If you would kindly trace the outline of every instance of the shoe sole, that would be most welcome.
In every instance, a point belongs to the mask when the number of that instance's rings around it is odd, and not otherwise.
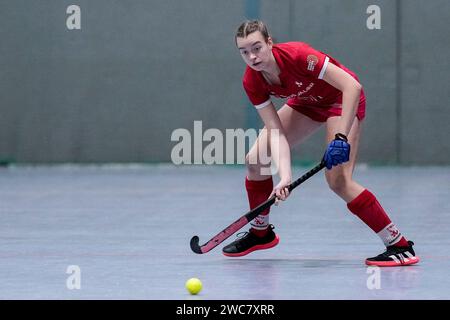
[[[275,239],[270,242],[266,244],[257,245],[245,251],[238,253],[228,253],[222,252],[223,254],[224,255],[228,257],[239,257],[244,256],[254,251],[259,250],[269,249],[275,246],[279,243],[279,237],[280,236],[276,235]]]
[[[411,258],[405,259],[404,260],[403,262],[387,261],[371,261],[367,260],[365,261],[366,265],[371,266],[388,267],[403,266],[415,264],[419,262],[420,261],[419,257],[415,257]]]

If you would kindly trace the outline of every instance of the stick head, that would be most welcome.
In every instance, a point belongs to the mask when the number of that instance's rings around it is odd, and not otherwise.
[[[193,236],[190,242],[190,245],[191,249],[194,253],[201,254],[203,253],[199,245],[199,238],[198,236]]]

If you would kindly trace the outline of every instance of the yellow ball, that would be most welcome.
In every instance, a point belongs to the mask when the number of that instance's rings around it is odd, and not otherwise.
[[[190,294],[195,295],[199,293],[202,289],[202,285],[201,281],[197,278],[190,278],[186,283],[185,285]]]

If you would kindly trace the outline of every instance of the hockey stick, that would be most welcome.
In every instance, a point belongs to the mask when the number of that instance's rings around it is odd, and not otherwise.
[[[274,195],[263,203],[257,207],[247,213],[234,222],[223,230],[202,246],[199,245],[199,236],[193,236],[190,242],[190,246],[193,252],[200,254],[207,253],[225,240],[255,218],[264,210],[274,204],[276,196]],[[324,160],[321,163],[317,165],[309,171],[293,182],[288,186],[289,192],[308,179],[325,167]]]

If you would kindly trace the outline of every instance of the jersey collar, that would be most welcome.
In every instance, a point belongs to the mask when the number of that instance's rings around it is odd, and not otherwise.
[[[279,49],[275,44],[272,48],[272,52],[275,60],[280,71],[279,78],[280,78],[281,86],[276,85],[272,85],[267,82],[261,72],[257,72],[265,85],[269,88],[285,89],[286,87],[286,79],[285,81],[286,76],[284,70],[285,70],[283,61],[280,55]]]

